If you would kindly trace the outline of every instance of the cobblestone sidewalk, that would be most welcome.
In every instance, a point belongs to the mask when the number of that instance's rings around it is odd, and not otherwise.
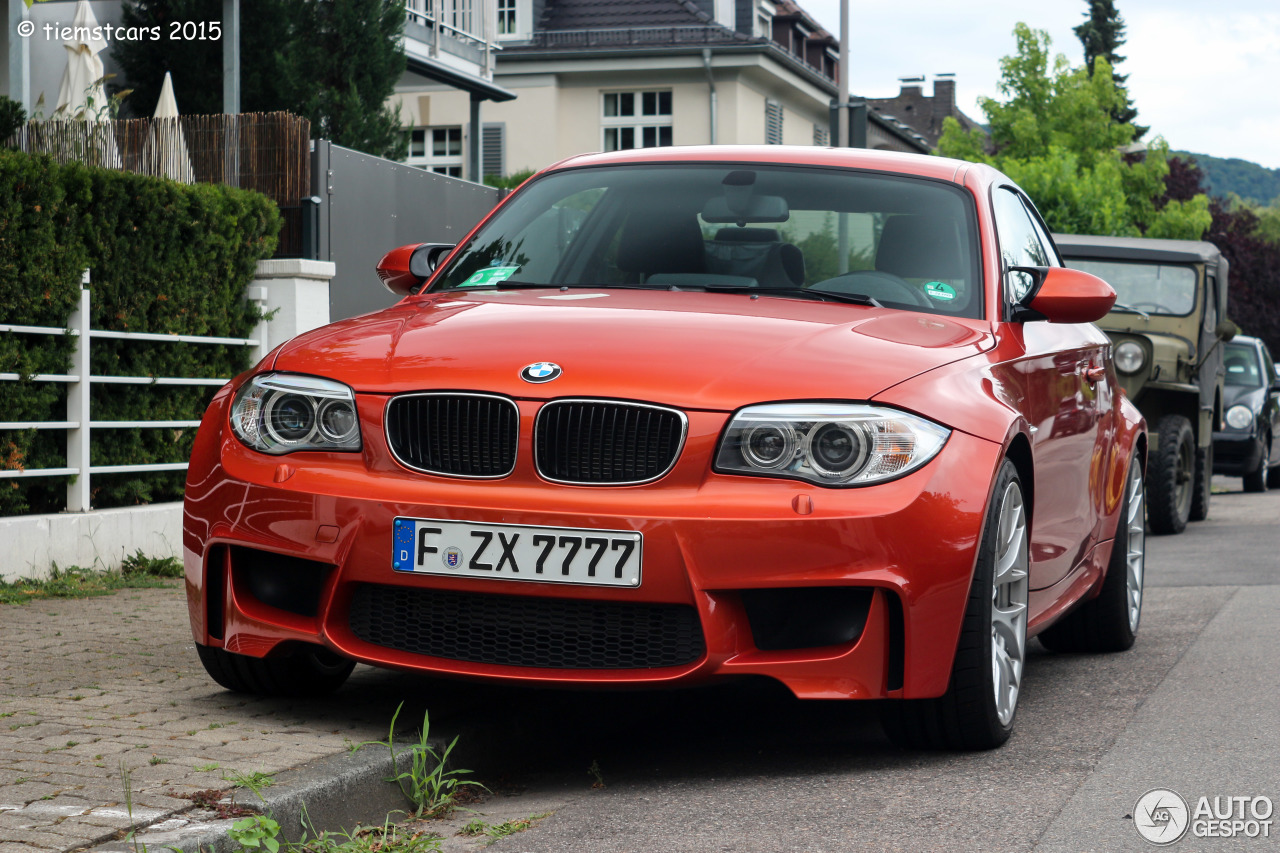
[[[296,706],[288,700],[255,700],[224,691],[205,675],[194,652],[182,589],[128,590],[100,598],[67,601],[41,600],[21,606],[0,604],[0,853],[70,851],[110,840],[129,827],[121,769],[126,767],[133,787],[133,822],[152,823],[193,807],[187,796],[199,790],[230,788],[234,773],[273,773],[346,751],[350,743],[383,738],[401,686],[395,674],[359,667],[346,687],[332,699]]]

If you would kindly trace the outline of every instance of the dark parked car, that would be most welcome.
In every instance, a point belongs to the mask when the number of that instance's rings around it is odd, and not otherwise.
[[[1280,444],[1275,439],[1280,432],[1280,382],[1272,355],[1264,342],[1254,337],[1238,336],[1224,347],[1225,373],[1223,408],[1225,413],[1223,429],[1214,432],[1214,474],[1243,477],[1245,491],[1260,492],[1269,488],[1280,488]]]

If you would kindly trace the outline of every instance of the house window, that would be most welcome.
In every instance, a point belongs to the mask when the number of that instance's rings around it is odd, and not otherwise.
[[[766,123],[765,134],[765,144],[783,144],[783,107],[778,101],[766,100],[766,110],[765,119]]]
[[[672,146],[672,94],[670,90],[645,90],[641,91],[604,92],[602,110],[603,150],[610,151],[638,148]]]
[[[410,131],[410,144],[406,163],[438,173],[456,177],[463,177],[463,145],[462,128],[458,126],[451,127],[417,128]]]
[[[508,35],[516,32],[516,4],[517,0],[498,0],[497,11],[497,30],[500,35]]]

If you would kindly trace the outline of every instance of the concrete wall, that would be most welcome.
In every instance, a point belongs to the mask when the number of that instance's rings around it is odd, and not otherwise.
[[[0,559],[0,579],[11,582],[20,578],[48,578],[54,564],[63,568],[74,566],[104,570],[118,568],[124,558],[140,550],[150,557],[181,557],[182,506],[179,502],[86,512],[0,518],[0,542],[4,542],[4,555]]]

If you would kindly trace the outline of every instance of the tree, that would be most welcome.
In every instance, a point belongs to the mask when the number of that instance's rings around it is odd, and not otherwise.
[[[401,40],[405,19],[403,0],[313,0],[298,5],[298,30],[290,50],[294,85],[299,93],[306,93],[294,109],[312,121],[313,134],[343,146],[394,159],[404,159],[409,142],[401,127],[399,109],[385,105],[407,64]]]
[[[135,0],[124,5],[121,26],[145,28],[161,34],[161,39],[113,40],[112,54],[134,91],[124,102],[124,110],[130,118],[153,115],[166,72],[172,73],[175,96],[181,113],[191,115],[222,113],[222,40],[205,39],[168,39],[173,22],[221,23],[222,0]],[[241,111],[248,112],[295,111],[288,50],[293,38],[298,0],[254,0],[252,25],[241,28]]]
[[[1246,205],[1233,206],[1216,197],[1209,206],[1212,222],[1205,239],[1216,245],[1230,263],[1228,299],[1228,315],[1248,334],[1265,339],[1273,352],[1280,351],[1280,244],[1269,239],[1259,230],[1259,216]],[[1203,171],[1193,162],[1176,156],[1170,160],[1165,193],[1156,203],[1184,201],[1202,194]]]
[[[408,148],[397,112],[384,105],[406,67],[401,38],[405,17],[403,0],[255,0],[251,24],[241,29],[241,109],[246,112],[290,111],[311,120],[312,135],[376,155],[402,160]],[[172,71],[177,105],[184,114],[222,113],[222,41],[167,38],[172,22],[220,22],[222,0],[133,0],[124,5],[123,26],[159,28],[160,40],[115,40],[112,54],[135,90],[127,101],[132,116],[152,114],[166,71]]]
[[[1124,153],[1134,137],[1134,126],[1114,119],[1114,112],[1126,103],[1127,94],[1113,80],[1108,59],[1099,55],[1094,63],[1101,72],[1090,75],[1084,67],[1072,68],[1061,54],[1050,61],[1051,42],[1047,33],[1018,24],[1014,31],[1018,50],[1001,60],[1002,79],[998,87],[1005,100],[984,98],[979,101],[989,120],[990,140],[979,130],[967,132],[952,118],[945,121],[939,154],[990,164],[1002,170],[1028,192],[1053,230],[1070,233],[1198,239],[1211,222],[1207,197],[1201,194],[1186,200],[1168,200],[1158,207],[1155,200],[1165,192],[1164,179],[1169,170],[1166,143],[1158,138],[1142,153]]]
[[[1115,7],[1113,0],[1087,0],[1090,9],[1085,15],[1086,21],[1073,30],[1083,46],[1086,66],[1091,77],[1095,72],[1097,58],[1104,58],[1110,65],[1112,78],[1118,88],[1123,90],[1129,75],[1119,75],[1115,69],[1126,58],[1115,53],[1125,42],[1125,24]],[[1123,106],[1113,111],[1111,116],[1119,123],[1134,124],[1134,138],[1141,139],[1150,128],[1133,123],[1137,113],[1126,93]]]

